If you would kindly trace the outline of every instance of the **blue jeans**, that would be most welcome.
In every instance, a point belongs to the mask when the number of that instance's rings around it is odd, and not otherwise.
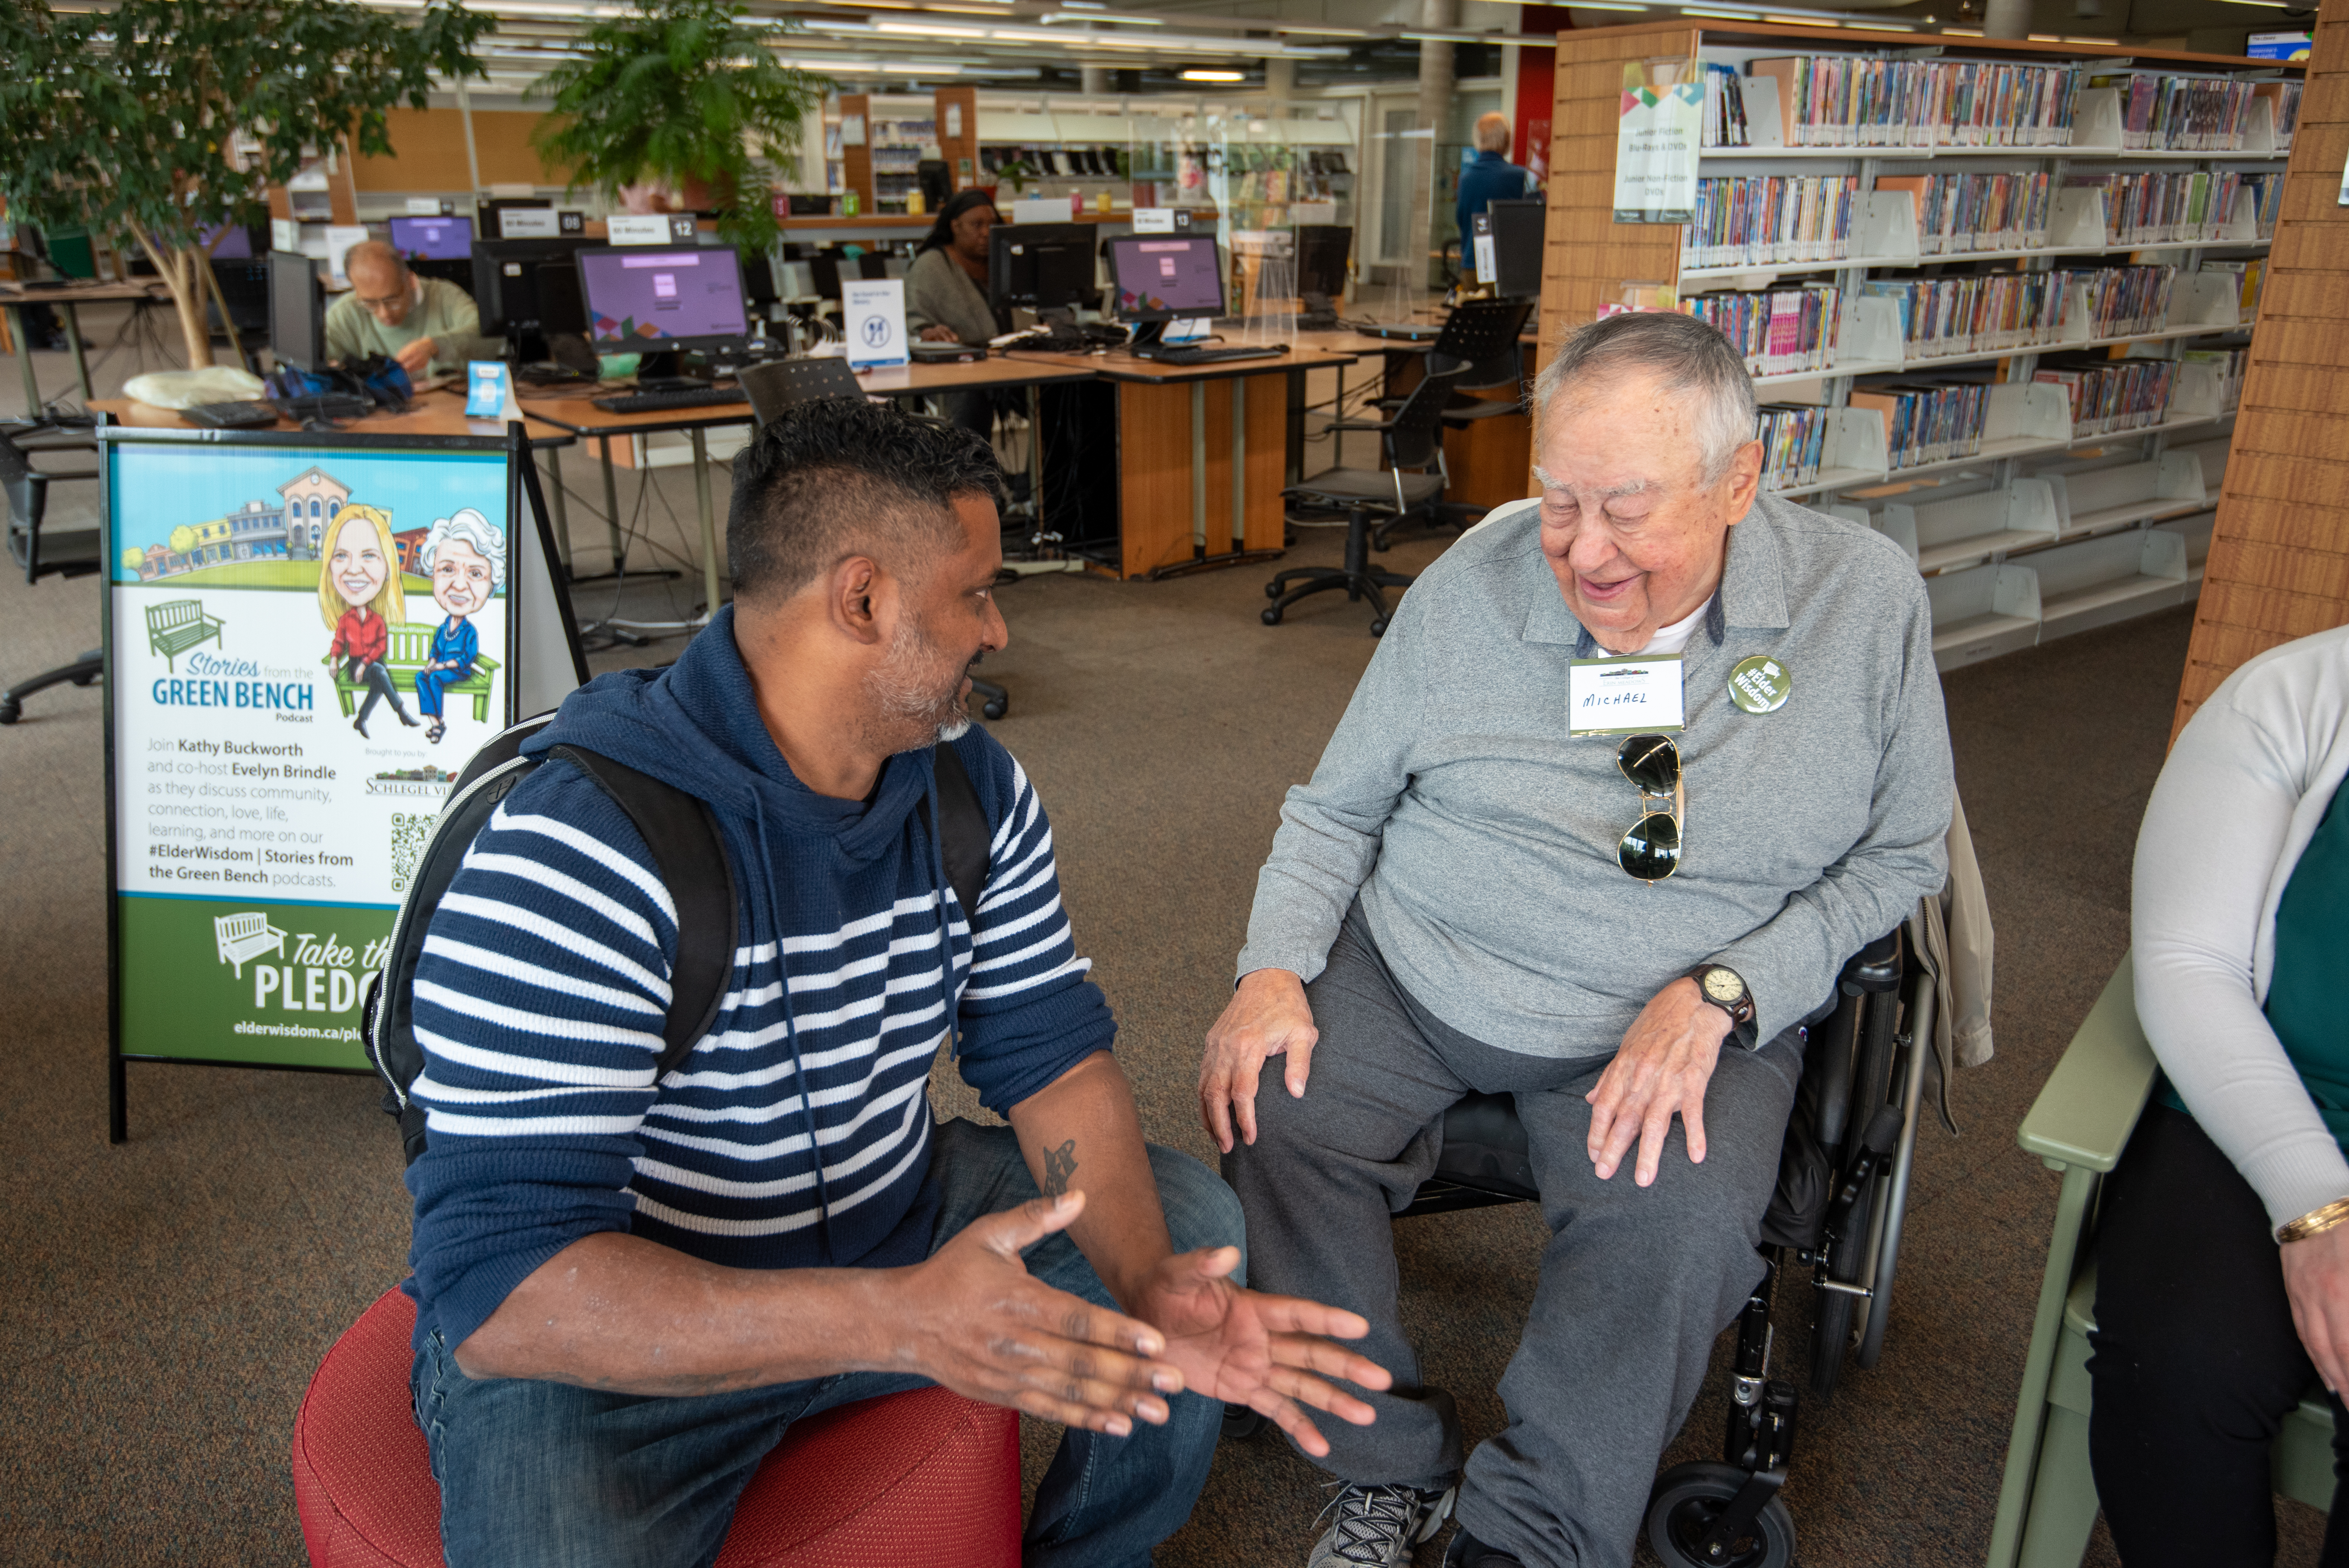
[[[449,1568],[666,1568],[711,1564],[719,1554],[740,1491],[792,1421],[856,1401],[926,1386],[928,1380],[903,1374],[854,1373],[704,1397],[666,1398],[603,1393],[542,1380],[468,1378],[436,1331],[418,1355],[410,1384],[442,1497],[442,1540]],[[1187,1520],[1208,1472],[1222,1416],[1219,1403],[1186,1392],[1174,1397],[1164,1426],[1138,1423],[1128,1439],[1069,1429],[1040,1488],[1022,1548],[1029,1568],[1113,1568],[1149,1563],[1152,1549]],[[930,1171],[942,1194],[932,1251],[976,1220],[1038,1195],[1011,1130],[956,1119],[936,1128]],[[1240,1206],[1228,1187],[1191,1157],[1154,1145],[1147,1150],[1175,1251],[1244,1244]],[[1023,1254],[1030,1274],[1049,1285],[1110,1308],[1115,1305],[1066,1233],[1050,1236]]]

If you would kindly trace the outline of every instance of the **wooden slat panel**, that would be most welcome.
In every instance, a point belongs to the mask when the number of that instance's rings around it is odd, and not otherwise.
[[[2323,0],[2263,300],[2222,490],[2188,661],[2173,720],[2173,734],[2232,670],[2266,648],[2349,622],[2349,390],[2340,368],[2349,363],[2349,248],[2337,197],[2344,154],[2349,154],[2349,0]]]

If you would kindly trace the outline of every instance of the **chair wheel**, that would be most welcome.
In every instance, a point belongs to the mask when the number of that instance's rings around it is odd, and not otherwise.
[[[1008,709],[1008,699],[997,699],[984,702],[981,708],[983,716],[989,720],[1002,719]]]
[[[1381,636],[1388,626],[1388,620],[1382,617],[1372,620],[1370,624],[1370,633],[1375,637]]]
[[[75,678],[71,684],[78,687],[87,688],[94,684],[98,678],[98,673],[95,673]]]
[[[1281,584],[1276,581],[1268,581],[1264,586],[1265,594],[1269,599],[1277,599],[1282,592]]]
[[[1721,1462],[1692,1462],[1674,1467],[1660,1477],[1652,1492],[1645,1526],[1649,1544],[1667,1568],[1792,1568],[1795,1530],[1781,1498],[1772,1497],[1746,1530],[1718,1560],[1702,1555],[1698,1546],[1710,1527],[1749,1479],[1746,1470]]]
[[[1253,1436],[1264,1427],[1266,1418],[1247,1405],[1227,1402],[1224,1405],[1219,1437],[1225,1439],[1245,1439]]]
[[[21,705],[18,700],[12,696],[0,698],[0,725],[14,725],[21,716]]]
[[[1261,619],[1264,624],[1270,626],[1281,624],[1283,613],[1278,605],[1265,609],[1261,614]]]

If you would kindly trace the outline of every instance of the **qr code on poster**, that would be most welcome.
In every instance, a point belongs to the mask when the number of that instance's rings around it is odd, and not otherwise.
[[[433,815],[394,812],[390,817],[390,851],[393,892],[404,894],[413,880],[437,820]]]

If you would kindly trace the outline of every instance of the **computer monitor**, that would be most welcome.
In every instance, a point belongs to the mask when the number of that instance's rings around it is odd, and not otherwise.
[[[586,242],[572,238],[551,237],[523,240],[484,240],[473,244],[471,261],[472,290],[485,334],[506,335],[516,357],[526,363],[547,358],[545,337],[551,334],[585,334],[586,323],[579,301],[574,257]]]
[[[254,229],[247,225],[220,225],[202,230],[199,234],[200,242],[211,244],[210,255],[216,261],[251,261],[256,258]]]
[[[750,326],[740,253],[731,246],[584,248],[575,256],[590,344],[598,353],[663,352],[727,346],[748,338]]]
[[[299,253],[274,251],[268,255],[270,343],[275,363],[308,371],[322,370],[326,366],[323,294],[314,259]]]
[[[409,260],[461,261],[471,258],[473,232],[471,220],[463,216],[393,216],[389,221],[389,243]]]
[[[1224,315],[1225,303],[1220,258],[1212,234],[1163,235],[1121,235],[1109,242],[1116,314],[1123,319],[1142,325],[1136,339],[1143,341],[1163,332],[1164,325],[1173,320]]]
[[[999,224],[989,231],[988,303],[998,310],[1018,305],[1041,312],[1090,304],[1097,298],[1094,231],[1089,224],[1071,223]]]
[[[1494,244],[1495,268],[1495,287],[1499,298],[1537,298],[1540,293],[1547,204],[1541,200],[1494,200],[1487,207]]]
[[[1297,229],[1297,281],[1300,295],[1317,294],[1332,300],[1344,294],[1352,233],[1351,228],[1340,225],[1299,225]]]

